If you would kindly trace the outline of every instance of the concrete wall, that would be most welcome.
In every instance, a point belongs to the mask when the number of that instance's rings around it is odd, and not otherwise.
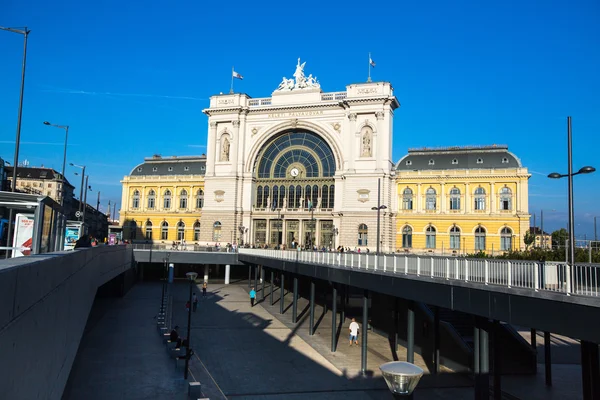
[[[122,246],[106,246],[74,251],[25,257],[0,261],[0,389],[2,393],[0,397],[13,400],[40,399],[61,399],[87,320],[98,287],[132,267],[132,250]]]

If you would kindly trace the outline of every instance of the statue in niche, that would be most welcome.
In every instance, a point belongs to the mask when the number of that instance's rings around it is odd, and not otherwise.
[[[227,137],[224,137],[223,139],[221,157],[221,161],[229,161],[230,143]]]
[[[370,129],[366,128],[364,131],[362,139],[362,148],[363,148],[361,156],[365,157],[369,157],[372,155],[371,148],[371,133]]]

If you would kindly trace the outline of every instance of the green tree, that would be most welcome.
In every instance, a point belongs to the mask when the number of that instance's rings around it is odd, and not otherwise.
[[[535,239],[535,236],[531,231],[527,231],[524,236],[524,242],[526,246],[526,249],[528,249],[530,245],[534,243]]]
[[[568,231],[564,228],[562,228],[553,232],[552,233],[552,243],[553,247],[555,247],[559,248],[565,245],[565,242],[568,240],[569,236]]]

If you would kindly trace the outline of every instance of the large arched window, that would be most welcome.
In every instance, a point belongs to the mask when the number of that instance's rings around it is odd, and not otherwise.
[[[426,210],[436,210],[436,190],[430,187],[426,191]]]
[[[161,224],[161,240],[168,240],[168,228],[169,226],[167,222],[165,221],[164,220]]]
[[[435,249],[436,247],[436,228],[431,225],[427,227],[426,232],[426,248],[429,249]]]
[[[459,189],[455,187],[450,190],[450,210],[460,210],[461,206],[460,205],[460,197],[461,199],[460,191]]]
[[[507,187],[503,187],[500,191],[500,209],[504,211],[507,211],[512,209],[512,193],[511,189]]]
[[[263,187],[260,185],[259,185],[256,190],[256,207],[258,208],[262,208],[263,206]]]
[[[171,208],[171,191],[167,189],[164,193],[163,200],[163,208],[167,210]]]
[[[409,226],[404,226],[402,230],[402,247],[405,248],[412,248],[412,228]]]
[[[136,189],[133,193],[132,198],[132,207],[133,209],[137,209],[139,208],[140,200],[140,192],[137,190]]]
[[[360,224],[358,228],[358,246],[367,246],[368,244],[368,228],[366,224]]]
[[[486,229],[480,226],[475,230],[475,250],[478,251],[485,251],[486,245]]]
[[[194,241],[199,241],[200,239],[200,229],[201,225],[199,221],[196,221],[194,224],[193,228],[194,230]]]
[[[179,221],[177,225],[177,240],[181,241],[184,240],[185,240],[185,224],[182,222],[184,221]]]
[[[152,223],[149,219],[146,223],[145,228],[145,239],[150,240],[152,240]]]
[[[213,241],[218,242],[221,240],[221,230],[222,226],[220,222],[219,221],[215,221],[213,225]]]
[[[403,189],[402,202],[402,209],[405,210],[413,210],[413,193],[412,189],[408,188]]]
[[[507,227],[504,227],[501,231],[501,235],[500,250],[505,251],[511,251],[513,247],[512,242],[512,238],[513,238],[511,229]]]
[[[459,250],[461,245],[460,242],[460,230],[457,226],[453,226],[450,230],[450,249],[455,250]]]
[[[204,202],[204,193],[202,189],[199,189],[196,193],[196,209],[200,209],[203,208]]]
[[[484,188],[480,187],[479,187],[475,190],[474,197],[474,202],[475,210],[485,210],[486,208],[486,193]]]
[[[156,200],[156,194],[154,190],[150,190],[149,194],[148,192],[148,196],[147,203],[148,209],[152,210],[155,208]]]
[[[180,191],[180,197],[179,202],[180,200],[179,207],[181,209],[187,209],[188,194],[186,190],[184,189]]]

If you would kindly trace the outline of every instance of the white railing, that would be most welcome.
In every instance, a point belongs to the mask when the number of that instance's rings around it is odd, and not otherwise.
[[[509,260],[431,256],[396,254],[386,254],[378,256],[367,253],[346,253],[285,250],[240,248],[238,253],[264,257],[354,269],[384,274],[400,274],[420,276],[432,279],[460,280],[488,285],[531,289],[537,291],[541,290],[588,296],[600,297],[600,264],[577,264],[572,268],[563,262],[541,262],[526,260]]]
[[[259,99],[250,99],[248,103],[249,107],[255,107],[262,106],[271,105],[272,101],[271,98],[261,98]]]
[[[321,100],[324,101],[344,100],[347,96],[347,92],[335,92],[331,93],[325,93],[321,94]]]

